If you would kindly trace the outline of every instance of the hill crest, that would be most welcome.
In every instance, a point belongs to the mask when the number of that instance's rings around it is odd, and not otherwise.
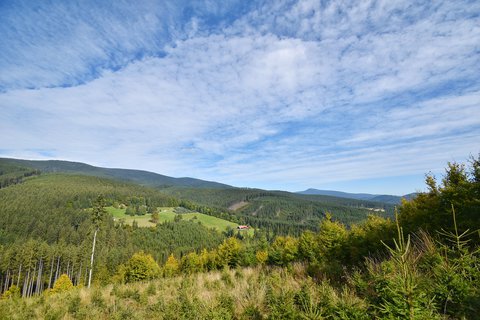
[[[338,197],[352,199],[360,200],[364,200],[394,204],[399,204],[402,198],[409,200],[416,196],[416,193],[411,193],[403,196],[379,194],[359,193],[350,193],[338,191],[330,190],[322,190],[311,188],[303,191],[296,192],[297,194],[310,195],[321,195]]]
[[[111,168],[98,167],[83,163],[60,160],[28,160],[8,158],[0,158],[0,162],[36,169],[45,172],[71,173],[108,178],[132,182],[145,186],[156,187],[172,187],[170,186],[181,187],[208,188],[216,189],[217,188],[232,188],[232,186],[216,182],[203,180],[189,177],[184,177],[176,178],[148,171],[142,170]]]

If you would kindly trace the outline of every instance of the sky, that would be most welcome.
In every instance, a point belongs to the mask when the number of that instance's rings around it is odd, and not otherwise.
[[[480,1],[313,1],[179,0],[147,1],[0,1],[0,157],[31,159],[58,159],[83,162],[98,166],[147,170],[175,177],[194,177],[244,187],[298,191],[310,188],[398,195],[424,190],[424,177],[429,171],[441,178],[448,161],[464,162],[480,153]]]

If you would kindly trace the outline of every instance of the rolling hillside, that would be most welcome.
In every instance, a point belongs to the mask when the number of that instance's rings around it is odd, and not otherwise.
[[[189,221],[200,224],[207,228],[212,228],[222,232],[237,228],[238,224],[212,216],[196,212],[191,212],[183,208],[167,207],[157,207],[158,222],[156,223],[152,222],[152,214],[147,214],[140,216],[133,216],[127,215],[125,209],[111,207],[107,207],[105,210],[113,216],[115,221],[124,223],[128,225],[133,225],[134,221],[138,224],[139,227],[155,227],[157,223],[174,222],[176,217],[182,220]],[[179,213],[182,209],[186,212]],[[253,231],[248,233],[253,234]]]
[[[327,212],[331,213],[335,219],[347,224],[355,223],[366,219],[369,214],[388,216],[393,215],[393,206],[388,204],[376,202],[355,200],[336,197],[300,195],[282,191],[270,191],[258,189],[239,188],[223,189],[164,188],[160,191],[170,196],[202,206],[208,206],[214,210],[209,214],[217,214],[221,212],[227,212],[243,224],[248,224],[258,228],[270,230],[277,234],[297,234],[306,229],[316,230],[320,221],[324,218]],[[199,210],[194,205],[192,209]]]
[[[118,203],[134,205],[140,202],[150,207],[177,207],[180,203],[175,199],[159,192],[155,189],[109,179],[80,175],[51,173],[33,177],[21,183],[0,189],[0,244],[24,243],[34,239],[44,246],[56,246],[60,244],[77,248],[87,248],[91,246],[92,224],[89,213],[98,195],[103,195],[106,207]],[[99,254],[104,259],[119,263],[135,251],[143,250],[152,254],[159,260],[165,259],[172,252],[178,253],[187,252],[193,249],[203,249],[217,244],[225,237],[220,233],[188,220],[159,224],[154,228],[133,228],[129,226],[122,228],[117,226],[110,215],[105,214],[102,219],[99,237],[100,241]]]
[[[28,168],[34,172],[57,173],[90,176],[100,179],[112,179],[156,188],[149,191],[178,202],[182,206],[188,209],[229,221],[236,224],[248,224],[255,228],[266,230],[274,234],[298,234],[305,230],[316,230],[320,222],[328,212],[337,220],[347,224],[351,224],[364,220],[371,214],[386,216],[391,216],[393,212],[393,206],[379,202],[318,195],[304,195],[281,191],[270,191],[258,189],[236,188],[219,183],[189,178],[172,178],[145,171],[133,170],[100,168],[81,163],[62,161],[35,161],[8,159],[0,159],[0,164],[14,168],[20,167]]]
[[[133,182],[141,185],[155,187],[178,186],[200,188],[230,188],[231,186],[225,184],[186,177],[180,178],[175,178],[151,172],[140,170],[119,169],[111,168],[105,168],[97,167],[82,163],[56,160],[41,161],[31,160],[25,160],[5,158],[0,158],[0,165],[32,168],[47,173],[47,172],[66,173],[80,174],[99,177],[108,178],[126,181]]]
[[[321,190],[311,188],[304,191],[296,192],[297,194],[310,195],[317,195],[330,196],[344,198],[360,200],[364,200],[376,202],[381,202],[391,204],[400,204],[402,198],[410,200],[416,196],[416,193],[412,193],[405,195],[401,196],[391,195],[381,195],[365,193],[351,193],[329,190]]]

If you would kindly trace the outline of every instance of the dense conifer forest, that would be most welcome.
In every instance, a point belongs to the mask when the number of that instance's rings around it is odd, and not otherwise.
[[[167,192],[118,181],[88,176],[34,173],[26,176],[17,167],[10,170],[18,177],[26,177],[0,190],[0,292],[0,318],[11,319],[39,318],[85,318],[237,319],[475,319],[480,309],[480,158],[472,158],[468,164],[449,163],[442,178],[426,175],[428,191],[409,201],[404,200],[392,217],[387,206],[383,216],[368,211],[377,204],[351,201],[349,207],[332,200],[294,198],[287,193],[245,189],[240,192],[205,189],[197,194],[191,189],[171,189]],[[115,220],[104,211],[106,206],[142,207],[147,212],[154,212],[159,207],[183,207],[257,226],[252,236],[231,230],[223,233],[180,218],[148,228],[127,225]],[[92,242],[95,226],[99,228],[94,260],[92,256]],[[92,260],[93,281],[92,288],[85,288]]]
[[[327,212],[333,213],[334,219],[349,225],[363,220],[373,213],[383,216],[393,216],[393,205],[385,203],[348,199],[326,196],[308,196],[280,191],[269,191],[257,189],[240,188],[218,189],[199,189],[172,187],[159,189],[164,193],[183,200],[182,205],[198,211],[251,225],[275,234],[292,235],[297,235],[306,230],[317,230],[319,222],[324,218]]]

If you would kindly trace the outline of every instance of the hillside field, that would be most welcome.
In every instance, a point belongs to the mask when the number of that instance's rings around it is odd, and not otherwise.
[[[236,229],[238,224],[212,216],[196,212],[182,213],[183,214],[176,213],[174,207],[159,207],[157,211],[159,218],[159,223],[168,222],[173,222],[176,215],[180,215],[184,221],[188,221],[199,222],[207,228],[213,228],[219,231],[227,231],[229,228]],[[123,218],[125,224],[132,225],[133,221],[137,222],[139,227],[151,227],[155,226],[155,223],[150,222],[152,214],[148,214],[141,216],[132,216],[125,214],[126,209],[123,209],[111,207],[106,207],[107,212],[111,214],[117,222],[118,221]],[[253,229],[251,229],[246,231],[246,233],[253,235]]]

